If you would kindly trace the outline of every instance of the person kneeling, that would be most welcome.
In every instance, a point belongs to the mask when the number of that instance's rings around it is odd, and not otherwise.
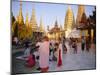
[[[35,66],[35,55],[34,55],[31,53],[28,58],[26,62],[26,66],[28,67],[32,67]]]

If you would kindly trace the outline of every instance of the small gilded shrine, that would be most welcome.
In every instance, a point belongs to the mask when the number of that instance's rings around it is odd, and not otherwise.
[[[61,27],[63,26],[58,26],[58,23],[56,19],[54,27],[50,29],[48,29],[48,34],[47,34],[50,40],[51,39],[57,40],[63,36],[64,32],[63,28]]]

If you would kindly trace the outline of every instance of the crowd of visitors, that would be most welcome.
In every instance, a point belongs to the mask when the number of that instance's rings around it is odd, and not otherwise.
[[[63,65],[63,54],[67,54],[67,49],[66,42],[68,42],[71,49],[72,47],[73,49],[73,53],[76,54],[77,54],[77,50],[78,50],[77,48],[78,40],[74,38],[69,38],[69,40],[65,40],[67,39],[64,37],[57,39],[59,40],[50,39],[46,36],[40,38],[38,37],[37,36],[36,43],[34,45],[30,46],[30,44],[27,40],[25,43],[24,41],[25,45],[24,55],[20,57],[17,57],[17,59],[22,59],[26,61],[25,66],[30,67],[36,66],[34,65],[37,63],[39,63],[37,70],[40,70],[42,72],[48,72],[49,66],[49,62],[55,61],[57,65],[57,67],[59,67]],[[89,51],[90,45],[89,40],[88,42],[88,38],[82,37],[81,40],[81,48],[83,52],[85,49],[86,46],[86,50]],[[17,37],[16,39],[15,37],[13,41],[15,42],[16,45],[18,42]],[[32,47],[33,46],[35,47]]]

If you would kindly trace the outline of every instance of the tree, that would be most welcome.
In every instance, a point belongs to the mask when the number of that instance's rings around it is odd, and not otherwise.
[[[15,17],[14,17],[13,13],[11,13],[12,17],[11,15],[11,28],[12,36],[17,36],[18,28]]]
[[[12,12],[11,14],[12,24],[17,20],[15,18]]]
[[[91,26],[92,24],[94,32],[93,35],[93,40],[96,45],[96,8],[95,6],[94,10],[95,9],[93,12],[93,15],[88,16],[90,17]]]

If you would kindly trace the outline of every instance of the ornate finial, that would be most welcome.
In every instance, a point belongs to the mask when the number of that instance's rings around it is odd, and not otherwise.
[[[55,27],[57,27],[58,28],[57,16],[55,22]]]
[[[72,9],[71,8],[69,4],[68,6],[68,10]]]
[[[22,7],[22,0],[20,0],[20,7]]]

